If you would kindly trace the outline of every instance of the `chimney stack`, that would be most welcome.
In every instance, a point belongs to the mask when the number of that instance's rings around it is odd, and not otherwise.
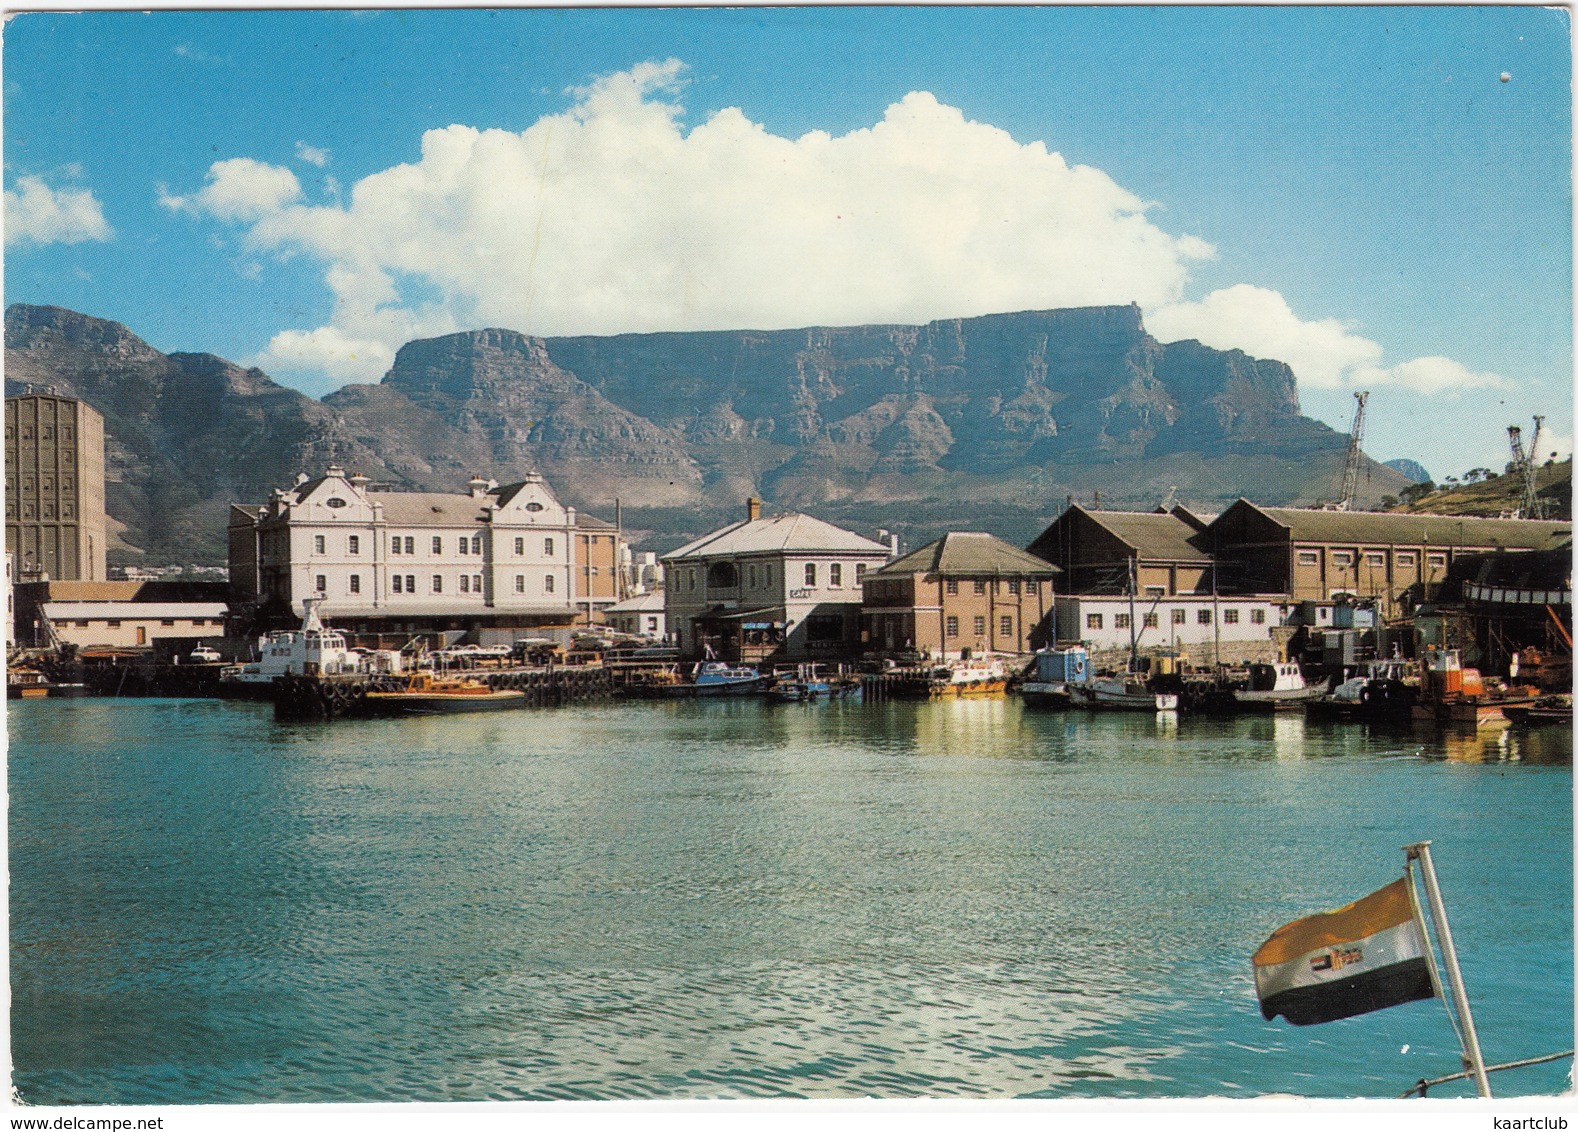
[[[750,497],[747,501],[747,509],[748,521],[755,521],[760,518],[761,510],[761,499],[754,497]]]

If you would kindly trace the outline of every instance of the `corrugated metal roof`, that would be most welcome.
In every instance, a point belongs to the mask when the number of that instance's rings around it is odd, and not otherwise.
[[[836,553],[867,552],[889,554],[888,547],[803,513],[787,512],[725,526],[663,556],[663,561],[777,552]]]
[[[647,593],[628,598],[615,604],[606,607],[606,612],[613,613],[661,611],[665,608],[665,593],[661,590],[654,590]]]
[[[990,534],[979,532],[952,532],[883,566],[876,574],[934,573],[948,575],[988,575],[996,573],[1051,577],[1061,572],[1059,568]]]
[[[1085,510],[1086,515],[1136,551],[1141,560],[1199,563],[1209,563],[1211,559],[1208,553],[1189,540],[1198,533],[1190,524],[1171,514],[1099,511]]]
[[[1258,507],[1261,512],[1288,529],[1295,540],[1325,543],[1346,542],[1388,545],[1498,546],[1522,549],[1550,549],[1571,538],[1572,522],[1418,514],[1347,512],[1286,508]]]

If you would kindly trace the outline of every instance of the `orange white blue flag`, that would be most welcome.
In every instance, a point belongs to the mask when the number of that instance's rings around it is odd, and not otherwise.
[[[1426,938],[1406,879],[1402,879],[1344,907],[1297,920],[1278,928],[1253,956],[1256,988],[1263,1016],[1269,1020],[1280,1014],[1295,1026],[1323,1023],[1437,995]]]

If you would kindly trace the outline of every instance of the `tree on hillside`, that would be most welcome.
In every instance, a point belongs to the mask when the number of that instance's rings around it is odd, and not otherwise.
[[[1435,492],[1436,486],[1432,480],[1426,480],[1403,488],[1400,493],[1401,499],[1408,504],[1415,504],[1421,499]]]

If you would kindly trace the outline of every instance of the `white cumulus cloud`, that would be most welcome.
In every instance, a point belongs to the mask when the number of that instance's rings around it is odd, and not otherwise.
[[[90,190],[74,188],[53,188],[37,176],[25,175],[17,178],[15,187],[3,193],[5,244],[71,244],[88,241],[109,241],[114,232],[105,219],[101,204]]]
[[[330,154],[328,150],[323,148],[312,146],[299,140],[296,144],[296,152],[299,159],[305,162],[320,168],[326,166],[330,159]]]
[[[1279,292],[1256,286],[1242,284],[1212,292],[1199,302],[1172,302],[1146,314],[1147,329],[1164,342],[1192,338],[1217,349],[1240,349],[1249,354],[1288,362],[1302,387],[1327,390],[1391,385],[1426,394],[1455,394],[1464,390],[1506,387],[1507,381],[1493,373],[1475,373],[1454,360],[1433,355],[1383,367],[1383,346],[1353,332],[1347,324],[1335,319],[1301,320]]]
[[[1006,311],[1114,303],[1167,304],[1180,298],[1192,262],[1215,254],[1205,240],[1166,233],[1149,218],[1150,205],[1095,168],[1070,164],[1039,141],[1022,143],[921,91],[903,97],[872,126],[842,135],[777,136],[731,107],[688,129],[681,122],[682,65],[647,63],[571,91],[572,106],[518,133],[453,125],[424,135],[419,160],[371,174],[350,187],[344,202],[308,203],[291,171],[241,157],[216,163],[201,191],[166,204],[243,226],[252,248],[318,258],[336,303],[329,326],[283,331],[257,362],[286,370],[321,364],[343,379],[377,380],[388,356],[414,327],[504,326],[544,335],[921,321]]]

